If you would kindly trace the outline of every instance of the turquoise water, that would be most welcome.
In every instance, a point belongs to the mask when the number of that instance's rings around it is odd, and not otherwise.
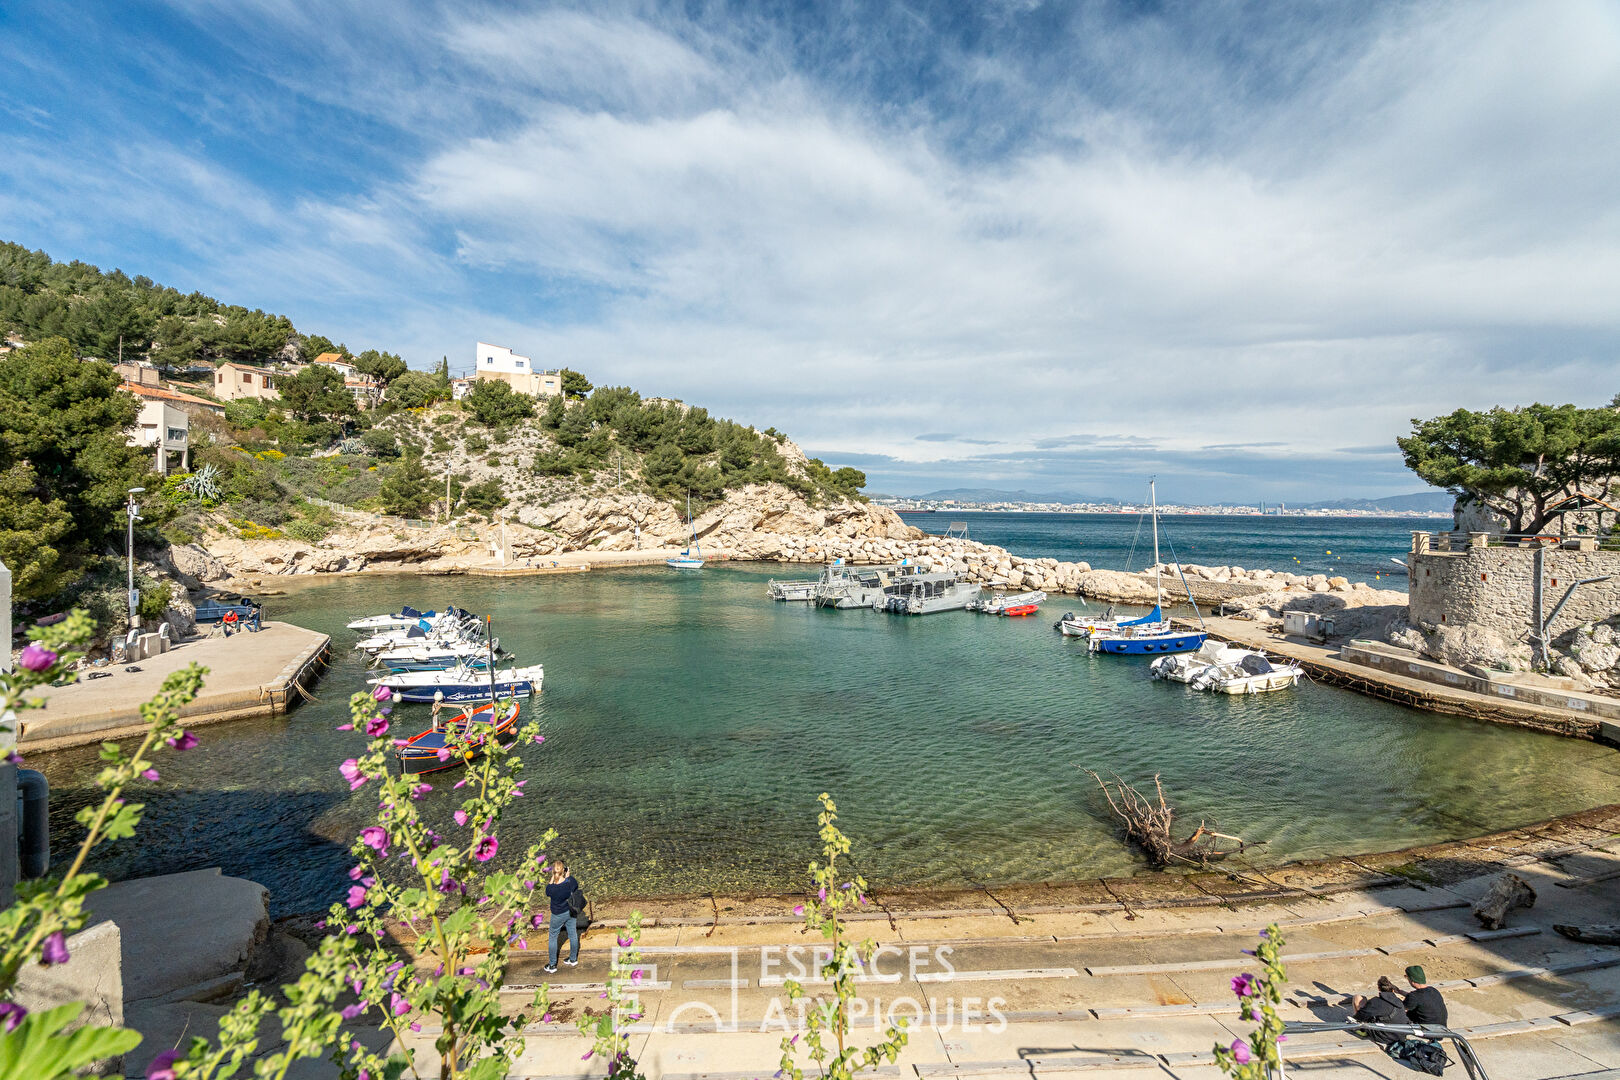
[[[1393,518],[1264,517],[1253,515],[1169,515],[1161,517],[1161,553],[1163,560],[1205,565],[1234,565],[1309,574],[1340,575],[1385,589],[1406,590],[1405,569],[1392,563],[1410,549],[1412,531],[1450,527],[1441,519]],[[909,523],[931,533],[943,533],[951,523],[966,523],[971,538],[1003,547],[1017,555],[1089,562],[1094,568],[1139,570],[1152,564],[1151,525],[1136,514],[1075,514],[942,511],[934,513],[900,515]]]
[[[166,756],[138,842],[113,846],[97,865],[113,877],[216,865],[269,884],[277,912],[315,910],[343,893],[346,844],[368,812],[365,793],[350,794],[335,768],[358,747],[357,736],[333,730],[363,673],[342,623],[361,614],[450,601],[494,616],[498,635],[523,661],[546,664],[545,692],[534,704],[548,742],[524,749],[532,780],[510,826],[517,840],[557,826],[563,849],[598,893],[639,895],[782,890],[799,886],[814,841],[817,792],[835,793],[861,869],[881,887],[1078,879],[1141,869],[1108,820],[1082,765],[1147,782],[1158,771],[1182,814],[1267,843],[1261,861],[1376,849],[1482,832],[1612,800],[1620,775],[1616,753],[1594,745],[1423,713],[1316,685],[1250,699],[1205,695],[1149,679],[1144,661],[1091,655],[1050,625],[1074,600],[1059,597],[1035,618],[1014,620],[960,613],[911,618],[774,603],[765,598],[766,566],[713,566],[699,573],[647,568],[514,580],[364,576],[299,584],[269,602],[270,615],[334,634],[336,660],[311,704],[279,718],[202,727],[197,750]],[[91,748],[38,757],[53,785],[53,823],[60,846],[97,764]],[[425,725],[426,707],[401,706],[394,719],[411,731]]]

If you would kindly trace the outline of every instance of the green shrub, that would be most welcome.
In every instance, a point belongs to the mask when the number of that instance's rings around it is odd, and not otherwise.
[[[324,539],[328,532],[326,527],[308,518],[300,518],[290,522],[284,526],[283,530],[287,536],[293,539],[312,544],[317,543]]]
[[[157,620],[162,618],[170,603],[172,590],[169,583],[137,578],[140,594],[137,609],[139,616],[144,620]]]
[[[480,435],[475,433],[467,436],[463,443],[464,449],[470,453],[481,451],[487,449],[490,445],[488,441]]]
[[[435,433],[432,438],[431,443],[431,447],[434,452],[442,454],[449,452],[452,448],[452,443],[443,435],[439,433]]]
[[[368,452],[380,458],[390,458],[398,456],[400,452],[397,438],[391,432],[381,429],[374,428],[361,435],[360,442]]]

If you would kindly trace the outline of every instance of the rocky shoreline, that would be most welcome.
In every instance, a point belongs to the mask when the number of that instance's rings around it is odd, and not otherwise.
[[[342,527],[313,545],[285,538],[244,539],[223,523],[204,543],[171,548],[157,567],[191,589],[246,587],[276,576],[373,572],[459,573],[499,566],[542,566],[552,562],[611,562],[632,552],[685,546],[688,526],[674,506],[642,494],[569,499],[546,507],[524,507],[512,521],[420,528],[366,514],[346,514]],[[953,570],[976,584],[1013,590],[1036,589],[1111,603],[1150,604],[1154,601],[1153,566],[1136,573],[1092,568],[1087,562],[1024,557],[976,540],[929,535],[906,523],[892,510],[853,500],[815,507],[789,489],[775,484],[744,487],[698,515],[693,525],[704,551],[717,558],[821,566],[837,558],[859,564],[889,564],[909,560],[930,568]],[[1329,577],[1231,566],[1211,567],[1184,564],[1179,567],[1196,601],[1207,610],[1219,604],[1261,620],[1276,620],[1283,610],[1334,611],[1342,634],[1381,634],[1390,621],[1404,618],[1405,594]],[[1161,564],[1169,597],[1181,594],[1176,564]]]

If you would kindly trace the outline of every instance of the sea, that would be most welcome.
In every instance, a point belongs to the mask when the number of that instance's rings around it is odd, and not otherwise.
[[[1383,589],[1406,589],[1404,556],[1411,548],[1411,533],[1449,527],[1449,519],[1401,517],[1322,517],[1242,515],[1160,514],[1161,561],[1342,576]],[[1152,522],[1142,513],[1079,513],[940,511],[929,513],[901,513],[903,520],[932,534],[967,532],[969,538],[1002,547],[1017,556],[1088,562],[1093,569],[1140,570],[1153,564]]]
[[[529,784],[504,826],[502,852],[518,851],[554,826],[557,845],[596,896],[732,895],[800,890],[816,844],[817,794],[835,795],[858,869],[880,890],[1068,880],[1148,872],[1110,817],[1086,768],[1147,784],[1158,773],[1181,816],[1266,844],[1251,854],[1259,866],[1297,858],[1392,848],[1488,832],[1611,801],[1620,777],[1620,755],[1595,744],[1430,713],[1307,682],[1292,691],[1249,697],[1214,696],[1151,679],[1144,658],[1098,656],[1053,630],[1054,611],[1018,620],[961,612],[909,617],[770,601],[768,580],[806,575],[806,566],[712,563],[700,572],[647,567],[514,579],[369,574],[297,581],[266,597],[267,615],[333,635],[333,662],[310,702],[283,716],[200,726],[195,750],[161,755],[162,780],[133,794],[147,806],[138,837],[98,848],[90,866],[115,878],[215,866],[268,885],[276,914],[320,910],[345,893],[351,841],[376,807],[369,790],[350,791],[337,766],[360,749],[362,737],[338,729],[368,673],[345,622],[371,613],[454,604],[490,616],[501,642],[520,662],[545,664],[543,693],[523,705],[547,740],[521,749]],[[1264,564],[1263,552],[1347,551],[1371,567],[1400,531],[1359,521],[1327,536],[1283,524],[1289,538],[1215,555],[1219,524],[1172,522],[1172,531],[1212,561]],[[1126,518],[1096,523],[1013,517],[969,526],[987,538],[1100,562]],[[29,757],[50,779],[54,857],[66,858],[101,762],[89,747]],[[460,796],[449,773],[422,804],[447,830]],[[389,720],[396,735],[426,728],[428,707],[400,705]]]

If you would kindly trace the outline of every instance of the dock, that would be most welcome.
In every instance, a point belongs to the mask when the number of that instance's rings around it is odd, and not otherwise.
[[[188,727],[226,720],[279,715],[301,700],[323,671],[330,656],[329,636],[286,623],[268,621],[258,633],[242,631],[228,637],[211,635],[191,638],[160,654],[137,662],[138,672],[126,671],[130,665],[108,665],[99,669],[112,673],[106,678],[87,680],[88,671],[79,671],[79,681],[67,686],[45,688],[37,694],[47,702],[44,708],[23,713],[18,746],[25,751],[52,750],[141,734],[146,729],[139,707],[158,693],[166,676],[194,662],[209,669],[198,696],[180,713]]]
[[[1205,618],[1203,628],[1214,638],[1288,658],[1300,664],[1314,680],[1423,710],[1524,727],[1570,737],[1608,741],[1617,727],[1605,714],[1620,710],[1620,700],[1555,687],[1554,681],[1530,675],[1508,675],[1490,680],[1411,655],[1396,666],[1391,654],[1405,651],[1368,642],[1316,643],[1268,630],[1251,621],[1220,617]],[[1196,621],[1177,618],[1175,624],[1197,630]]]

